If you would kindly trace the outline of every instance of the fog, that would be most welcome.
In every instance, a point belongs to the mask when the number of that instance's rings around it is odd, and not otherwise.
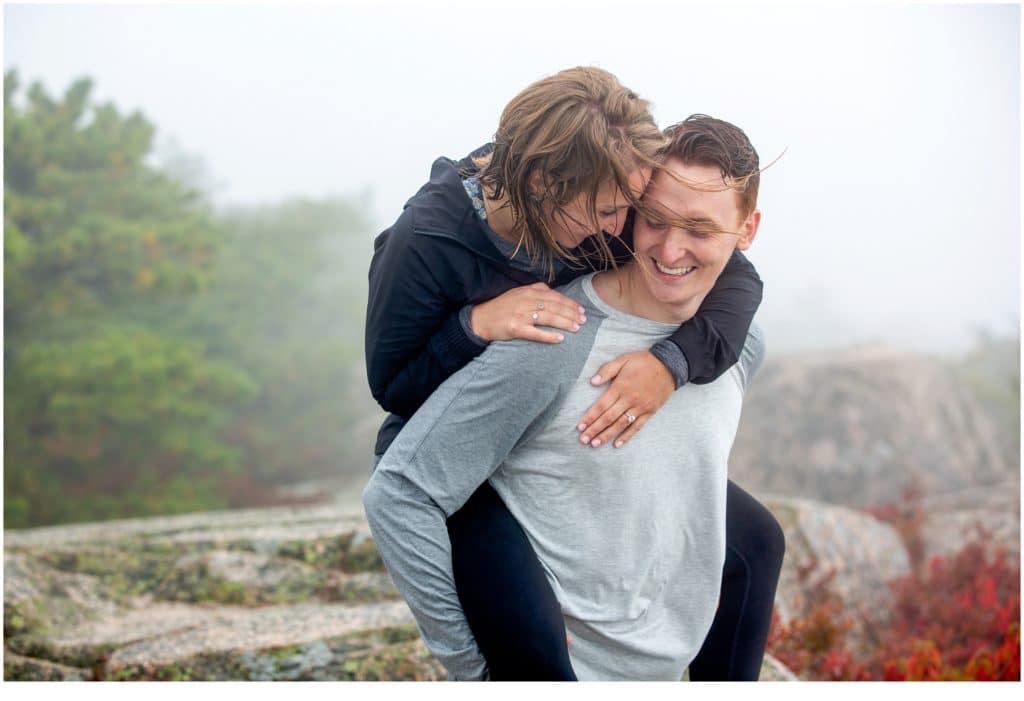
[[[491,138],[504,103],[532,81],[573,65],[601,65],[650,101],[663,127],[698,111],[727,119],[745,128],[766,163],[781,155],[762,177],[762,227],[750,254],[766,284],[760,317],[773,352],[880,342],[938,352],[957,352],[971,345],[976,328],[1017,334],[1020,296],[1020,14],[1017,5],[709,8],[590,2],[555,8],[551,2],[502,4],[287,6],[5,6],[5,68],[16,68],[23,84],[40,79],[51,93],[62,93],[75,77],[92,76],[97,98],[113,101],[122,111],[141,110],[159,129],[162,159],[191,155],[205,164],[204,182],[218,205],[249,204],[342,193],[361,201],[376,229],[386,227],[425,178],[436,155],[460,156]]]

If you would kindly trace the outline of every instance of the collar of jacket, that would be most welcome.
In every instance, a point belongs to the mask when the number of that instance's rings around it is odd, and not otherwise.
[[[490,145],[478,149],[457,163],[445,157],[438,158],[432,166],[430,180],[404,206],[415,208],[413,231],[415,235],[428,236],[449,240],[469,250],[475,255],[492,263],[506,274],[523,284],[530,284],[540,281],[540,277],[512,267],[509,262],[495,246],[487,234],[462,183],[462,174],[476,171],[472,158],[486,153]]]

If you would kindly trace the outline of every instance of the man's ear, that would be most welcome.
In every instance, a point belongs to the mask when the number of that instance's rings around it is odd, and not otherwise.
[[[746,218],[740,228],[740,237],[737,242],[736,248],[739,250],[747,250],[753,242],[756,236],[759,226],[761,218],[761,214],[759,210],[755,208]]]

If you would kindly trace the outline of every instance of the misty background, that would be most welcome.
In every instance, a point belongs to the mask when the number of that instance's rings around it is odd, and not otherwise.
[[[762,315],[776,349],[881,341],[923,349],[965,349],[972,328],[1017,329],[1019,314],[1020,66],[1017,6],[709,8],[597,2],[563,7],[523,3],[314,7],[6,6],[5,64],[59,92],[83,74],[96,79],[96,98],[141,111],[156,124],[165,152],[177,149],[201,159],[210,193],[218,204],[275,203],[294,196],[352,195],[376,232],[393,221],[405,200],[421,185],[437,155],[459,156],[490,139],[506,101],[532,81],[572,65],[601,65],[651,102],[658,123],[666,126],[698,111],[727,119],[745,128],[766,163],[786,152],[762,179],[763,228],[751,254],[767,284]]]
[[[5,517],[6,526],[324,498],[324,479],[357,490],[369,469],[372,439],[380,418],[361,373],[365,278],[373,237],[393,221],[439,155],[458,157],[490,139],[505,102],[534,80],[574,65],[601,65],[650,102],[662,127],[701,111],[744,127],[768,168],[761,180],[762,227],[750,254],[766,285],[759,317],[774,357],[879,345],[940,356],[991,396],[1014,471],[1019,464],[1020,138],[1020,14],[1017,5],[716,8],[593,2],[554,7],[550,3],[338,6],[4,6],[5,69],[18,85],[5,99]],[[174,187],[144,200],[173,208],[145,223],[112,197],[107,215],[134,222],[125,240],[141,240],[136,267],[128,272],[95,263],[94,236],[30,253],[13,250],[8,216],[43,217],[32,204],[49,197],[67,217],[91,214],[103,197],[74,198],[96,177],[45,179],[43,124],[57,124],[76,99],[82,116],[66,129],[88,127],[94,107],[110,102],[124,121],[137,111],[153,131],[130,125],[140,179],[160,172]],[[9,153],[31,141],[23,161],[37,190],[11,188]],[[190,358],[177,375],[162,376],[140,358]],[[177,254],[167,255],[158,221],[180,221]],[[128,366],[137,382],[98,395],[95,377],[124,378]],[[219,390],[200,408],[187,402],[211,377]],[[103,255],[112,261],[135,245],[111,240]],[[96,270],[127,283],[98,292]],[[175,436],[157,429],[170,415],[180,418]],[[95,359],[119,354],[123,362],[97,370]],[[162,269],[151,262],[166,255],[180,267]],[[9,131],[14,113],[23,120],[22,132]],[[37,81],[49,100],[30,98]],[[171,400],[155,402],[162,381]],[[81,77],[92,86],[67,93]]]

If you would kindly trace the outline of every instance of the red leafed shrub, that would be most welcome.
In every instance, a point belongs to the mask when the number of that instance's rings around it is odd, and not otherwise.
[[[774,617],[767,650],[802,678],[818,680],[960,680],[991,681],[1020,679],[1020,565],[1009,561],[1003,550],[990,557],[985,546],[990,535],[978,528],[969,542],[951,558],[936,556],[909,576],[890,582],[895,602],[887,631],[880,632],[870,649],[852,649],[845,635],[853,627],[853,619],[843,615],[843,604],[830,588],[831,576],[808,589],[813,604],[806,613],[786,624]],[[905,535],[911,543],[921,543],[911,527]],[[902,519],[904,524],[921,523],[919,518]],[[807,586],[808,571],[797,573]]]
[[[868,680],[872,677],[850,649],[845,637],[853,625],[852,619],[842,615],[843,603],[830,587],[836,573],[832,572],[812,586],[808,586],[809,575],[815,562],[798,570],[798,577],[813,603],[808,613],[783,624],[776,611],[773,615],[767,646],[769,652],[800,677],[817,680],[842,681]]]

